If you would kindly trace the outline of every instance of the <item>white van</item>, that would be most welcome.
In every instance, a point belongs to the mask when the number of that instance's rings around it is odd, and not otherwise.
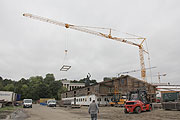
[[[32,99],[24,99],[23,102],[23,108],[32,108]]]
[[[49,99],[47,102],[47,106],[50,107],[56,107],[56,100],[52,99]]]

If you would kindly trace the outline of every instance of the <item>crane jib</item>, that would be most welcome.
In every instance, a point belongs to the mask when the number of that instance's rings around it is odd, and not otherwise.
[[[140,47],[139,48],[140,59],[141,67],[141,76],[144,81],[145,81],[146,74],[144,60],[143,51],[144,53],[143,44],[142,46],[143,42],[147,39],[140,37],[135,39],[142,39],[144,40],[140,43],[142,44],[138,44],[127,40],[123,38],[120,38],[111,36],[111,28],[110,31],[109,35],[99,32],[95,31],[85,28],[79,27],[74,25],[68,24],[61,22],[60,22],[53,20],[43,17],[37,16],[38,15],[33,15],[28,13],[24,13],[26,14],[23,14],[23,16],[38,20],[45,22],[46,22],[57,25],[62,26],[64,27],[73,29],[79,31],[95,35],[110,39],[118,41],[129,44],[136,46]]]

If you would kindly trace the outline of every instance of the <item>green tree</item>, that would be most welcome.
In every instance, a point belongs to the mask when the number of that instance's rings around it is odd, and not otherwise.
[[[0,90],[4,90],[13,91],[19,94],[21,94],[21,99],[30,98],[34,100],[39,100],[41,98],[52,98],[59,99],[58,96],[60,89],[62,89],[62,85],[61,81],[55,81],[55,78],[53,74],[46,74],[46,78],[45,76],[44,80],[42,76],[33,76],[28,79],[23,78],[18,81],[13,81],[10,79],[5,79],[3,80],[1,76],[0,79]]]
[[[53,81],[49,86],[49,91],[51,96],[49,97],[53,98],[58,99],[58,93],[59,89],[63,86],[62,85],[61,81]]]
[[[4,90],[3,83],[3,79],[4,78],[0,77],[0,89],[1,91]]]
[[[42,83],[40,84],[39,85],[37,91],[36,91],[40,99],[41,98],[49,98],[50,96],[50,94],[48,90],[48,85],[44,84],[46,83]]]
[[[23,83],[21,90],[22,91],[21,94],[21,99],[29,98],[29,90],[28,85],[24,84]]]
[[[30,81],[28,85],[29,87],[29,96],[28,97],[32,98],[34,100],[38,100],[40,98],[39,95],[39,88],[40,90],[39,85],[43,83],[43,77],[41,76],[36,76],[34,77],[30,77],[29,81]]]
[[[97,83],[97,81],[93,79],[94,80],[90,80],[90,83]]]
[[[3,82],[3,86],[5,86],[9,84],[12,84],[14,82],[10,79],[4,79]]]
[[[21,78],[18,82],[19,85],[25,84],[29,84],[30,80],[26,80],[25,78]]]
[[[2,82],[0,82],[0,91],[3,91],[4,89]]]
[[[83,79],[78,80],[80,81],[74,80],[70,82],[72,83],[85,83],[86,79],[87,78],[83,78]],[[90,80],[90,83],[97,83],[97,81],[93,79],[94,80]]]
[[[4,88],[4,90],[9,91],[14,91],[14,84],[7,84]]]
[[[31,85],[34,84],[39,84],[43,82],[43,77],[41,76],[37,76],[33,77],[29,77],[31,78],[29,80]]]
[[[46,74],[46,78],[45,76],[44,81],[46,84],[49,84],[53,82],[54,80],[55,82],[55,78],[53,74],[48,74],[50,73]]]
[[[3,79],[0,75],[0,81],[4,80]]]

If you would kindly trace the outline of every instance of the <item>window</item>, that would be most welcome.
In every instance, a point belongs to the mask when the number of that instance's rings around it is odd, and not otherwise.
[[[124,85],[124,79],[122,79],[121,82],[122,85]]]
[[[90,88],[88,88],[88,91],[90,91]]]

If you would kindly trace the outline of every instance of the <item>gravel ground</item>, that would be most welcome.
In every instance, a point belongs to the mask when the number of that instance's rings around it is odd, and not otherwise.
[[[37,104],[32,106],[34,107],[32,108],[24,108],[23,107],[22,112],[18,112],[22,115],[15,115],[19,117],[18,118],[17,120],[51,120],[90,120],[90,116],[87,111],[88,107],[82,107],[79,109],[75,109],[59,107],[50,107],[38,105]],[[180,111],[167,111],[160,109],[154,110],[150,112],[143,112],[139,114],[124,114],[123,109],[124,108],[114,107],[100,107],[100,112],[98,115],[98,120],[180,120]]]
[[[60,107],[50,107],[38,105],[36,104],[35,106],[34,104],[32,108],[27,108],[23,110],[28,114],[29,118],[26,119],[29,120],[89,120],[89,115],[88,117],[77,114],[74,114],[68,111],[68,109],[65,110],[64,108]]]
[[[5,119],[6,119],[7,116],[13,112],[14,111],[0,111],[0,120]]]
[[[166,111],[162,109],[157,109],[150,112],[143,112],[139,114],[133,114],[135,113],[128,114],[124,114],[124,110],[123,108],[115,107],[100,107],[100,114],[98,116],[99,119],[106,120],[180,120],[180,111]],[[88,115],[87,113],[87,109],[89,108],[85,107],[82,107],[82,108],[78,110],[79,109],[74,109],[74,110],[72,109],[68,110],[64,108],[67,111],[74,114],[78,114],[82,116]]]

